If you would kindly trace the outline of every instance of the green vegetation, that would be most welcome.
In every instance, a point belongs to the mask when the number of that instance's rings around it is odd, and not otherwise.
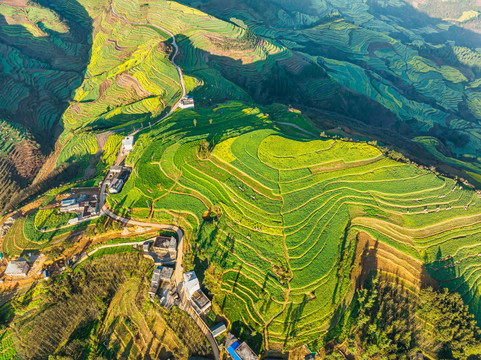
[[[138,254],[124,254],[106,255],[84,264],[74,272],[65,273],[48,282],[38,285],[24,294],[7,303],[0,308],[0,315],[4,324],[8,324],[14,331],[2,332],[2,345],[5,349],[14,337],[19,358],[28,359],[46,358],[54,353],[56,357],[81,359],[96,358],[114,359],[124,357],[151,358],[167,358],[172,355],[178,358],[209,355],[210,351],[203,335],[188,315],[177,310],[167,316],[159,305],[150,302],[147,291],[150,280],[148,276],[153,264]],[[15,348],[9,347],[11,356],[5,359],[15,358]],[[176,334],[178,328],[183,331]]]
[[[68,221],[73,218],[77,217],[77,214],[69,213],[62,213],[57,209],[50,209],[46,210],[39,210],[36,215],[34,223],[37,230],[50,230],[55,229],[59,227],[67,225]]]
[[[13,331],[9,329],[5,329],[0,331],[0,359],[3,360],[13,360],[17,358],[17,354],[13,338],[14,338],[13,333]]]
[[[218,277],[211,289],[216,303],[233,324],[234,332],[246,336],[257,351],[263,347],[262,333],[266,327],[270,346],[290,348],[322,338],[332,327],[333,321],[351,301],[353,296],[351,269],[356,250],[356,234],[361,231],[405,254],[413,260],[426,262],[431,276],[440,280],[452,291],[459,291],[478,319],[477,277],[468,275],[479,266],[476,247],[481,218],[479,214],[480,200],[476,192],[454,180],[438,176],[432,172],[407,163],[400,163],[384,156],[382,151],[370,145],[330,139],[322,140],[307,140],[297,136],[288,137],[273,129],[271,112],[232,102],[210,109],[178,112],[154,129],[139,136],[136,147],[129,159],[135,168],[122,193],[109,197],[110,204],[115,212],[128,214],[127,209],[137,216],[181,225],[194,235],[193,248],[197,257],[206,259],[218,269]],[[470,270],[459,278],[440,264],[447,255],[454,256],[453,264],[469,257]],[[217,207],[216,218],[204,221],[203,214]],[[282,120],[289,122],[290,114]],[[466,265],[456,265],[459,270]]]
[[[355,309],[349,316],[349,321],[341,334],[337,335],[336,340],[345,344],[347,352],[362,359],[377,358],[413,359],[418,351],[431,358],[450,359],[466,359],[473,355],[479,354],[480,348],[480,331],[472,314],[468,311],[459,294],[450,294],[447,290],[439,291],[434,291],[430,288],[425,289],[414,295],[400,285],[396,285],[376,278],[368,283],[358,293]]]
[[[0,112],[10,124],[15,119],[31,119],[34,126],[9,125],[5,133],[9,139],[0,150],[0,181],[21,167],[2,162],[27,137],[29,127],[37,144],[54,147],[38,135],[56,140],[56,170],[71,169],[62,181],[82,177],[87,166],[95,171],[94,183],[115,160],[123,135],[160,119],[181,96],[179,75],[171,62],[174,40],[151,23],[172,31],[180,48],[176,60],[185,74],[186,91],[195,97],[196,108],[174,112],[169,118],[136,134],[136,145],[125,161],[134,169],[122,192],[108,197],[108,206],[117,213],[131,218],[180,225],[188,236],[190,248],[184,267],[201,269],[214,299],[214,308],[229,319],[234,333],[249,342],[256,352],[268,349],[287,350],[306,343],[317,349],[335,331],[347,335],[338,325],[354,321],[356,269],[366,265],[361,259],[360,233],[370,238],[365,247],[383,247],[375,254],[377,261],[403,265],[392,271],[411,288],[420,287],[419,268],[461,298],[481,323],[479,236],[481,230],[480,197],[464,180],[438,176],[436,167],[479,182],[481,138],[478,121],[481,111],[478,35],[462,36],[451,24],[430,18],[402,2],[322,1],[230,1],[228,8],[213,0],[174,2],[40,0],[23,8],[1,4],[0,46],[2,81]],[[60,302],[29,309],[12,323],[22,341],[22,357],[31,345],[33,357],[49,354],[113,357],[115,353],[136,356],[180,354],[184,356],[208,353],[204,343],[194,348],[184,345],[196,338],[171,336],[170,348],[148,348],[134,336],[159,319],[135,288],[134,281],[146,283],[140,273],[117,264],[112,273],[89,285],[90,271],[84,266],[55,285],[54,295],[63,294]],[[2,244],[6,256],[17,255],[27,249],[47,249],[77,231],[90,238],[106,232],[105,219],[60,230],[39,232],[38,228],[54,229],[69,216],[42,209],[18,220]],[[387,350],[393,329],[358,326],[368,355],[411,351],[406,321],[399,321],[403,338],[396,349]],[[107,273],[103,258],[125,258],[128,266],[144,266],[128,246],[99,251],[90,262]],[[70,324],[50,324],[69,306],[78,306],[76,300],[96,303],[92,309],[79,307]],[[37,318],[59,330],[51,337],[32,345],[35,332],[45,332]],[[479,19],[464,10],[448,18],[470,25]],[[357,141],[375,138],[397,149],[381,148]],[[432,166],[431,170],[410,163],[410,153]],[[107,311],[117,297],[126,303],[119,310]],[[100,133],[112,132],[100,154]],[[452,337],[451,352],[459,356],[458,339]],[[20,180],[13,180],[6,195],[19,189]],[[27,142],[33,158],[36,143]],[[147,331],[149,340],[161,332]],[[27,183],[37,170],[23,176]]]

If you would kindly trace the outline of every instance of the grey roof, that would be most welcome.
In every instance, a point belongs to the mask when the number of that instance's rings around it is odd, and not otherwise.
[[[27,261],[22,259],[18,260],[9,262],[5,271],[5,274],[8,275],[12,276],[19,275],[26,275],[28,272],[29,267]]]
[[[160,279],[166,281],[170,281],[170,280],[172,277],[174,270],[171,268],[166,267],[162,267],[160,274]]]
[[[210,329],[211,332],[214,337],[216,337],[225,332],[227,328],[223,322],[221,322],[219,323]]]
[[[202,291],[202,290],[199,289],[193,293],[192,296],[192,300],[197,307],[198,307],[201,312],[205,312],[211,305],[211,301],[209,299]]]
[[[242,360],[256,360],[259,358],[247,344],[246,342],[243,342],[235,351],[239,356]]]
[[[171,251],[172,247],[175,252],[177,241],[176,243],[176,239],[172,236],[171,237],[165,236],[157,236],[155,239],[153,247],[158,249]]]

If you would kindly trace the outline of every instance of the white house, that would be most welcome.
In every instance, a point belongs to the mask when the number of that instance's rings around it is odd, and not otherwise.
[[[26,260],[22,259],[17,260],[9,262],[5,271],[6,276],[25,277],[26,279],[29,270],[29,266]]]
[[[211,308],[211,302],[208,298],[202,291],[197,277],[194,271],[192,271],[184,274],[184,291],[191,304],[194,309],[199,315],[207,313]]]
[[[122,141],[122,150],[124,154],[128,154],[129,153],[133,150],[134,142],[134,137],[132,136],[126,136]]]
[[[189,95],[185,95],[187,96],[182,97],[179,103],[179,107],[182,109],[186,109],[195,108],[194,100],[192,96]]]
[[[191,299],[193,295],[196,291],[200,290],[200,286],[199,281],[194,271],[190,271],[192,272],[185,273],[184,276],[184,290],[189,300]]]

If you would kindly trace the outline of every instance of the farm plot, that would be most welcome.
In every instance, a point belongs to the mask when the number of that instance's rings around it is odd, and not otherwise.
[[[452,179],[440,177],[429,171],[383,157],[377,148],[364,144],[330,140],[305,140],[280,134],[273,127],[269,117],[259,109],[251,108],[236,102],[230,102],[216,108],[177,112],[149,132],[139,136],[136,148],[129,158],[135,169],[123,192],[112,197],[111,205],[114,211],[148,217],[152,220],[175,223],[184,220],[194,232],[195,246],[221,270],[222,280],[217,288],[212,290],[221,309],[236,325],[236,332],[265,331],[271,348],[291,348],[303,343],[312,343],[321,338],[331,327],[336,313],[352,300],[354,279],[351,271],[357,247],[357,234],[362,231],[418,263],[428,263],[428,271],[434,278],[443,280],[450,290],[460,292],[479,318],[477,290],[478,284],[477,266],[481,267],[481,260],[475,255],[481,250],[476,240],[481,232],[481,200],[474,191]],[[456,269],[450,274],[443,261],[449,261],[454,256]],[[406,277],[413,284],[411,272],[406,272]]]
[[[0,359],[3,360],[12,360],[17,358],[17,354],[15,346],[13,340],[13,331],[10,329],[5,329],[7,330],[3,330],[0,334]]]

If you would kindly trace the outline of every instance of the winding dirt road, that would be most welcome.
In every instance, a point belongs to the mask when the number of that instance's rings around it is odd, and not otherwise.
[[[117,13],[114,8],[113,1],[111,7],[112,14],[121,19],[125,22],[133,25],[142,26],[151,26],[157,28],[171,37],[173,46],[175,50],[173,55],[169,60],[176,69],[179,76],[180,83],[181,87],[181,96],[168,113],[151,125],[155,125],[162,121],[171,115],[179,106],[182,97],[186,96],[186,91],[185,84],[182,71],[180,67],[176,64],[175,60],[179,52],[179,48],[174,34],[168,30],[158,25],[149,23],[142,23],[134,22],[127,20],[124,16]],[[128,135],[132,136],[136,134],[146,128],[148,126],[144,126]]]
[[[99,206],[101,213],[108,216],[113,219],[121,222],[126,225],[149,227],[158,229],[171,230],[176,232],[179,239],[176,262],[174,273],[176,284],[180,284],[183,280],[183,246],[184,232],[180,227],[172,225],[166,224],[151,223],[132,220],[125,218],[110,211],[105,205],[107,195],[105,190],[106,186],[104,181],[101,188],[99,199]],[[185,84],[182,71],[180,67],[175,62],[179,49],[176,39],[173,33],[166,29],[158,25],[149,23],[140,23],[127,20],[124,16],[116,13],[112,0],[111,7],[112,14],[130,24],[140,26],[152,26],[171,36],[173,46],[175,50],[173,55],[169,60],[176,69],[179,76],[181,88],[181,96],[166,115],[162,117],[152,125],[155,125],[169,117],[179,106],[181,100],[186,94]],[[189,305],[186,310],[198,325],[207,338],[211,345],[214,356],[216,360],[220,360],[220,354],[218,346],[212,334],[201,318],[197,314],[193,314],[193,311]],[[148,127],[145,126],[129,134],[129,136],[133,136]],[[119,244],[116,246],[122,246],[127,244]]]

